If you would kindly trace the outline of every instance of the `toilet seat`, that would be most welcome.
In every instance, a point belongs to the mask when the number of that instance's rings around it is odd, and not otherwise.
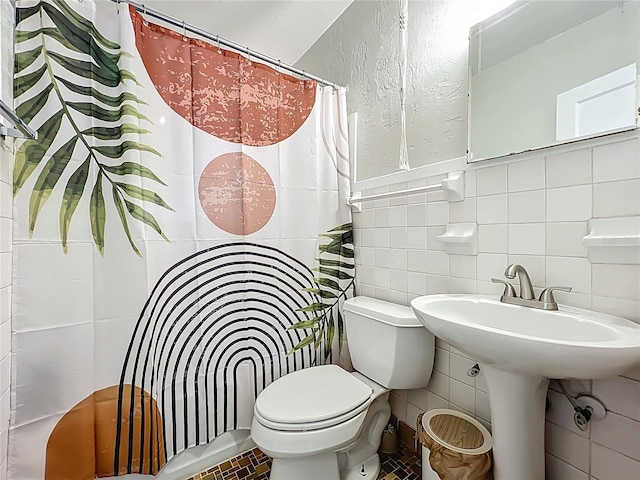
[[[350,373],[335,365],[325,365],[301,370],[287,375],[270,384],[257,398],[254,410],[256,420],[266,427],[277,430],[290,431],[317,430],[330,427],[345,422],[367,409],[372,400],[373,389]]]

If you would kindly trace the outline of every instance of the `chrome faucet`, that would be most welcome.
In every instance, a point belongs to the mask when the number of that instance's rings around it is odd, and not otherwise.
[[[501,283],[505,285],[505,289],[500,299],[501,302],[511,304],[540,309],[547,310],[558,310],[558,306],[553,296],[553,290],[568,292],[572,291],[572,287],[548,287],[543,290],[538,300],[536,300],[530,278],[524,267],[518,264],[512,264],[507,267],[504,276],[510,279],[514,279],[517,274],[520,287],[520,295],[516,297],[516,292],[514,286],[510,283],[500,279],[492,278],[492,283]]]
[[[529,276],[524,267],[518,264],[510,264],[505,271],[504,276],[509,279],[514,279],[518,274],[518,278],[520,286],[520,293],[519,297],[522,299],[531,300],[535,298],[533,289],[531,281]]]

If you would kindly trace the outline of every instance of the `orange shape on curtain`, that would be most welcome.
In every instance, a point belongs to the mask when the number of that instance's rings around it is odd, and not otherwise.
[[[255,232],[262,228],[271,218],[275,208],[276,198],[275,188],[269,174],[260,164],[244,153],[236,152],[221,155],[212,160],[205,168],[199,180],[198,192],[201,205],[207,216],[214,224],[226,232],[238,235],[247,235]]]
[[[284,140],[297,131],[310,114],[315,102],[316,81],[301,81],[291,76],[280,73],[263,64],[251,62],[239,54],[223,50],[202,40],[188,38],[167,28],[145,22],[132,6],[130,13],[133,21],[137,48],[152,81],[164,101],[177,113],[196,127],[217,137],[231,142],[254,146],[269,146]]]
[[[127,474],[129,435],[129,415],[131,392],[131,385],[124,385],[123,396],[123,412],[121,418],[117,419],[119,386],[115,385],[95,392],[76,405],[59,420],[49,437],[46,451],[45,480],[87,480],[99,477],[107,477]],[[134,387],[134,424],[132,441],[134,454],[132,458],[131,472],[156,475],[166,462],[162,429],[162,419],[156,403],[147,392],[142,392],[139,387]],[[121,422],[123,435],[120,441],[120,451],[119,472],[114,473],[114,460],[116,429],[117,422]],[[140,424],[144,420],[145,429],[144,433],[146,441],[150,436],[150,427],[152,417],[154,425],[154,442],[145,442],[142,466],[140,456]],[[140,413],[144,402],[144,418]]]

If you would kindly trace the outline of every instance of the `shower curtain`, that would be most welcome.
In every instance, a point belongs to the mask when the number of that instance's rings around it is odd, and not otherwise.
[[[171,458],[187,448],[209,442],[225,431],[250,428],[254,399],[266,385],[288,372],[329,361],[344,339],[342,302],[355,293],[351,218],[346,199],[350,188],[345,92],[297,79],[231,51],[151,23],[125,4],[72,0],[19,1],[16,8],[15,96],[17,113],[39,132],[39,139],[18,144],[14,173],[13,367],[9,467],[12,480],[77,480],[133,473],[154,474]]]

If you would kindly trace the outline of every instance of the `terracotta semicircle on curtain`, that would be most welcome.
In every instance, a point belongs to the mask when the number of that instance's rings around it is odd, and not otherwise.
[[[119,386],[115,385],[95,392],[77,404],[59,420],[49,437],[46,451],[45,480],[88,480],[97,477],[109,477],[127,474],[129,436],[124,435],[120,441],[119,472],[114,473],[114,463]],[[131,460],[131,471],[155,475],[166,462],[162,432],[158,432],[153,443],[144,445],[144,458],[149,459],[149,447],[153,452],[151,465],[148,461],[140,466],[140,424],[144,420],[145,430],[145,438],[149,438],[149,431],[152,415],[155,415],[154,425],[162,425],[162,419],[155,401],[144,391],[144,419],[141,414],[142,406],[140,387],[134,387],[134,424],[132,440],[134,454]],[[129,415],[131,392],[131,385],[123,385],[123,413],[120,420],[123,432],[129,432]]]
[[[316,81],[302,81],[291,76],[276,72],[273,68],[256,62],[252,63],[242,55],[224,50],[219,50],[216,46],[201,40],[186,37],[167,28],[145,22],[140,14],[130,7],[137,48],[147,71],[156,89],[169,107],[196,127],[226,141],[252,146],[269,146],[285,140],[298,130],[310,114],[315,102]]]

